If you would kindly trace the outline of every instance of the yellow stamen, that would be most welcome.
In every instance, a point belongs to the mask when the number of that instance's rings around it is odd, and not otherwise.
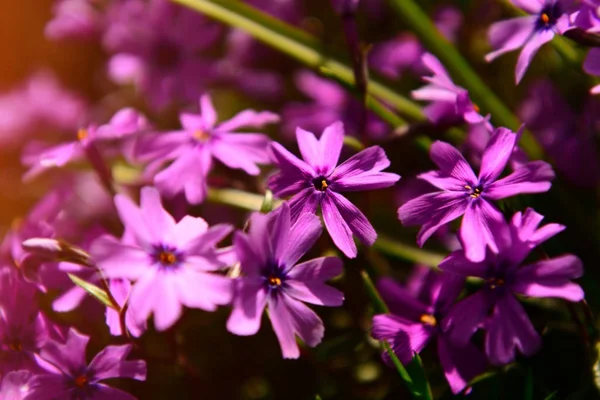
[[[192,136],[196,139],[200,141],[205,141],[209,139],[211,135],[203,130],[195,130]]]
[[[84,375],[81,375],[75,379],[75,385],[81,388],[85,387],[88,382],[88,378]]]
[[[477,104],[473,104],[473,109],[474,107],[475,112],[479,113],[480,112],[480,108]]]
[[[505,280],[501,278],[493,278],[488,281],[489,284],[491,289],[495,289],[496,288],[504,285],[505,284]]]
[[[88,136],[88,132],[87,130],[82,128],[78,130],[77,135],[78,140],[83,141],[81,140],[85,140]]]
[[[23,350],[23,346],[21,342],[17,340],[9,345],[9,348],[14,351],[16,352],[20,352]]]
[[[160,262],[164,265],[170,265],[174,264],[177,260],[176,256],[172,252],[164,251],[159,254],[159,258]]]
[[[435,317],[433,315],[429,314],[422,314],[420,318],[420,322],[422,323],[433,327],[437,325],[437,321]]]
[[[328,188],[328,185],[326,180],[324,178],[321,182],[321,190],[324,190]]]
[[[280,286],[281,284],[281,279],[278,277],[271,275],[268,280],[269,285],[272,286]]]
[[[540,18],[541,20],[544,24],[548,24],[550,20],[549,16],[545,13],[543,13]]]

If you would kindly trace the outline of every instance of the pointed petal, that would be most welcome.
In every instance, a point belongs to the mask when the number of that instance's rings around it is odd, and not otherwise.
[[[127,231],[134,235],[136,241],[140,246],[147,247],[151,245],[154,239],[147,225],[147,222],[144,218],[144,216],[141,211],[133,201],[125,195],[117,194],[114,199],[114,202],[121,221]]]
[[[300,216],[304,214],[315,214],[320,204],[323,197],[322,193],[317,191],[312,187],[310,187],[301,191],[288,201],[290,208],[292,221],[297,221]]]
[[[440,169],[446,175],[454,177],[466,184],[474,184],[478,181],[472,169],[461,153],[453,146],[447,143],[440,141],[435,141],[430,148],[430,156],[432,160]]]
[[[357,254],[357,249],[352,236],[352,231],[340,213],[332,196],[324,196],[321,204],[323,217],[326,228],[335,245],[349,258],[355,258]]]
[[[531,323],[524,309],[514,296],[510,294],[507,294],[497,301],[492,315],[488,323],[485,341],[485,350],[491,363],[495,365],[504,365],[514,360],[515,356],[515,350],[518,348],[525,356],[530,356],[537,352],[541,346],[541,340]]]
[[[471,380],[484,371],[487,365],[487,361],[483,353],[472,344],[470,343],[463,347],[456,347],[443,335],[438,335],[438,353],[443,371],[453,393],[457,394],[463,390]]]
[[[211,97],[207,94],[205,94],[200,97],[200,103],[199,101],[200,106],[201,116],[203,123],[203,128],[209,130],[213,128],[216,123],[217,119],[217,114],[212,102]]]
[[[512,156],[514,147],[517,139],[517,134],[506,128],[497,128],[490,139],[483,153],[481,163],[481,167],[479,175],[479,180],[482,182],[490,183],[496,180],[499,175],[503,172],[510,157]]]
[[[160,195],[157,189],[153,187],[145,187],[141,189],[140,208],[141,216],[145,222],[149,232],[154,243],[160,242],[163,238],[165,234],[175,226],[175,220],[162,206]]]
[[[465,255],[463,249],[452,253],[439,264],[439,268],[444,271],[468,277],[470,276],[484,278],[488,269],[488,265],[485,261],[477,262],[470,261]]]
[[[108,346],[95,356],[89,365],[89,370],[93,371],[95,379],[102,380],[112,378],[129,378],[144,381],[146,378],[146,362],[142,360],[125,361],[133,345],[128,345],[112,346]]]
[[[543,30],[535,32],[524,46],[519,56],[516,67],[515,74],[517,84],[521,81],[533,57],[542,45],[552,40],[554,36],[554,30]]]
[[[474,262],[479,262],[485,260],[487,246],[494,254],[499,252],[498,240],[495,238],[507,232],[506,224],[502,213],[492,205],[483,199],[480,198],[473,201],[466,211],[461,224],[459,236],[465,250],[466,258]]]
[[[242,127],[261,128],[269,124],[276,123],[280,121],[279,115],[268,111],[258,112],[254,110],[244,110],[237,114],[229,120],[223,122],[216,127],[214,131],[221,132],[231,132]]]
[[[113,237],[109,235],[104,235],[95,240],[90,249],[90,253],[97,265],[105,274],[108,278],[122,278],[134,280],[138,279],[145,274],[150,266],[150,259],[148,254],[143,250],[137,247],[123,244]]]
[[[321,161],[319,165],[322,169],[323,175],[329,175],[334,169],[337,166],[343,145],[344,131],[343,123],[341,121],[337,121],[326,127],[323,132],[319,141]]]
[[[267,291],[264,286],[264,281],[260,278],[237,278],[235,284],[235,293],[232,306],[232,311],[226,325],[229,332],[243,336],[256,334],[260,328],[262,316],[267,303]]]
[[[342,217],[346,222],[355,236],[364,244],[371,247],[377,238],[377,233],[364,214],[353,204],[343,196],[335,192],[331,192],[330,195],[333,199],[334,202]]]
[[[319,217],[313,214],[305,213],[300,216],[289,231],[288,240],[285,251],[282,252],[279,259],[286,268],[292,268],[304,254],[308,252],[322,234],[322,225]]]
[[[491,298],[484,290],[480,290],[475,293],[458,302],[450,311],[442,321],[441,325],[443,330],[448,336],[452,343],[459,347],[463,347],[467,345],[475,332],[484,322],[493,303]]]
[[[309,185],[314,173],[313,169],[303,161],[299,159],[278,143],[271,143],[270,148],[274,162],[278,165],[280,172],[271,176],[268,181],[269,187],[277,197],[284,197],[295,194]]]
[[[490,62],[499,56],[524,46],[527,41],[534,32],[537,16],[525,16],[497,22],[491,25],[488,32],[488,39],[494,51],[489,53],[485,57],[485,61]]]
[[[533,264],[521,268],[517,271],[515,281],[512,287],[513,291],[529,296],[536,297],[556,297],[571,301],[579,301],[583,299],[584,295],[583,289],[577,284],[570,281],[583,276],[583,266],[581,260],[577,257],[573,255],[565,255],[560,257],[539,261]]]
[[[306,282],[290,279],[286,281],[285,290],[286,294],[300,301],[323,306],[339,306],[343,304],[344,296],[342,292],[321,282],[315,281],[310,281]]]
[[[554,173],[552,167],[547,163],[539,160],[526,163],[520,167],[511,174],[501,179],[496,181],[491,185],[485,189],[485,196],[491,199],[497,200],[513,196],[518,194],[533,193],[539,193],[548,191],[551,186],[551,181],[554,177]]]
[[[372,337],[380,341],[388,341],[393,351],[401,362],[406,365],[413,359],[413,353],[408,335],[406,332],[411,323],[393,315],[377,315],[373,317],[372,329],[371,333]],[[391,365],[391,361],[387,352],[383,352],[383,358],[387,364]]]
[[[294,266],[288,273],[289,277],[299,281],[323,281],[331,279],[341,274],[343,270],[343,264],[341,259],[337,257],[319,257]]]

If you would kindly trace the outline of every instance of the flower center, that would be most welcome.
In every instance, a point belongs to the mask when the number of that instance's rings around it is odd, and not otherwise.
[[[424,314],[420,316],[420,322],[426,325],[428,325],[434,327],[437,325],[437,321],[434,315],[430,314]]]
[[[166,245],[160,244],[162,245],[155,245],[153,253],[151,255],[153,261],[159,263],[162,267],[169,268],[174,268],[178,266],[183,260],[184,254],[179,251],[174,247]]]
[[[471,192],[469,193],[470,197],[474,199],[479,198],[482,193],[484,188],[479,185],[474,188],[473,187],[469,185],[465,185],[464,188]]]
[[[329,183],[327,179],[323,176],[319,176],[319,177],[313,179],[312,182],[314,187],[319,191],[324,191],[329,187]]]
[[[542,10],[536,22],[537,29],[547,29],[553,27],[562,13],[560,6],[557,1],[556,3],[546,5]]]
[[[204,130],[198,129],[199,130],[195,130],[192,135],[196,140],[203,142],[208,140],[209,138],[210,140],[210,134]]]
[[[74,381],[75,385],[80,388],[84,388],[88,383],[89,381],[88,377],[84,375],[79,375]]]
[[[473,103],[473,107],[474,111],[478,113],[480,112],[480,108],[477,104]]]
[[[17,352],[21,352],[23,350],[23,346],[22,342],[18,339],[16,339],[10,343],[9,346],[10,350]]]
[[[89,135],[87,129],[82,128],[78,130],[77,134],[77,138],[79,141],[83,141],[83,140],[87,139],[88,135]]]
[[[487,283],[491,289],[494,289],[499,288],[505,285],[506,282],[505,279],[501,278],[492,278],[488,280]]]
[[[176,255],[172,252],[168,251],[163,251],[159,253],[159,261],[164,265],[170,265],[174,264],[177,260],[177,259]]]
[[[272,288],[277,288],[277,287],[281,286],[282,283],[281,278],[278,277],[272,274],[273,275],[270,275],[267,281],[269,286]]]

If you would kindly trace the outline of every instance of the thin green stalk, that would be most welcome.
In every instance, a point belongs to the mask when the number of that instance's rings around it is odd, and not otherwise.
[[[445,257],[445,255],[428,251],[396,241],[388,237],[380,235],[373,246],[373,248],[382,253],[402,259],[406,261],[419,263],[436,269],[438,266]]]
[[[418,37],[427,49],[437,56],[446,67],[454,78],[468,90],[470,95],[483,110],[491,113],[494,121],[499,125],[515,130],[519,127],[520,123],[516,117],[511,111],[481,79],[469,64],[452,44],[444,38],[424,11],[412,0],[389,0],[390,5]],[[533,160],[541,158],[543,151],[535,139],[529,132],[525,132],[521,138],[520,145]]]
[[[239,28],[268,45],[296,59],[305,65],[323,74],[334,76],[338,80],[351,85],[356,85],[352,69],[346,64],[328,55],[319,41],[315,37],[241,2],[231,1],[187,0],[172,0],[172,1],[193,9],[233,27]],[[407,99],[374,79],[370,79],[368,83],[368,93],[373,96],[398,109],[400,113],[414,120],[423,120],[424,116],[419,105]]]

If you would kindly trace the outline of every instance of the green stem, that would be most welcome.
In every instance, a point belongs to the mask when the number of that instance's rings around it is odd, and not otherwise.
[[[373,246],[373,248],[382,253],[399,258],[406,261],[418,263],[434,268],[437,268],[438,266],[445,257],[445,255],[424,250],[399,242],[385,236],[380,235]]]
[[[470,95],[482,109],[492,114],[492,119],[498,124],[516,130],[520,124],[517,118],[511,111],[481,79],[469,64],[452,44],[444,38],[425,12],[412,0],[389,0],[391,6],[419,38],[425,47],[435,54],[446,67],[454,78],[468,90]],[[541,158],[543,151],[533,136],[528,131],[522,135],[520,145],[533,160]]]
[[[353,71],[347,64],[327,55],[322,45],[315,37],[255,9],[241,2],[229,1],[189,0],[172,0],[172,1],[193,9],[233,27],[239,28],[268,45],[294,58],[307,66],[327,76],[335,76],[336,80],[355,86],[355,81]],[[424,116],[419,105],[409,100],[375,80],[371,79],[368,82],[368,93],[373,96],[398,109],[400,113],[414,120],[423,120]]]

